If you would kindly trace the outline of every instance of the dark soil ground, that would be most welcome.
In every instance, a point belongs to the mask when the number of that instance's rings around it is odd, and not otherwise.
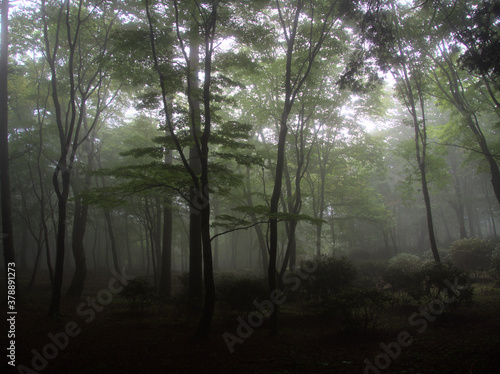
[[[237,336],[238,314],[218,306],[209,340],[198,340],[193,338],[198,316],[198,308],[188,308],[184,303],[172,301],[148,306],[144,313],[132,312],[127,301],[117,295],[90,321],[86,297],[95,297],[108,283],[112,276],[89,277],[83,299],[62,299],[62,318],[56,319],[46,317],[50,293],[47,283],[40,282],[32,291],[23,290],[23,305],[19,305],[15,328],[16,369],[6,364],[9,360],[4,352],[1,372],[30,373],[98,374],[173,373],[367,373],[464,373],[500,374],[500,289],[490,284],[477,286],[475,305],[439,315],[424,328],[409,324],[409,317],[419,309],[415,306],[385,311],[377,329],[366,333],[350,332],[340,329],[336,320],[312,315],[294,303],[285,303],[281,309],[279,337],[269,337],[266,322],[234,346],[234,353],[230,353],[223,338],[225,332]],[[59,342],[62,348],[56,348],[50,337],[59,336],[67,328],[79,334]],[[412,343],[398,351],[394,343],[403,331],[407,331]],[[5,353],[7,308],[2,304],[2,348]],[[385,353],[381,343],[393,348],[392,358]],[[242,314],[245,321],[248,315]]]

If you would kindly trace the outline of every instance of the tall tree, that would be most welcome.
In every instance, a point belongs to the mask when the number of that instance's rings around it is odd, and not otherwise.
[[[57,235],[56,246],[56,258],[52,296],[49,308],[49,315],[59,315],[66,243],[68,203],[72,170],[79,147],[93,129],[97,122],[96,120],[86,133],[81,129],[87,112],[84,108],[92,103],[97,116],[111,101],[106,85],[109,78],[104,68],[104,58],[106,54],[109,31],[118,14],[114,13],[110,16],[105,9],[99,7],[104,3],[88,4],[80,1],[74,6],[70,0],[66,0],[59,4],[47,4],[46,0],[41,1],[41,13],[43,28],[44,55],[50,68],[52,99],[54,107],[54,121],[57,127],[59,139],[59,155],[53,175],[53,183],[58,201]],[[86,45],[81,36],[87,33],[96,37],[95,42]],[[66,62],[64,70],[60,69],[60,61]],[[101,21],[101,25],[91,24],[97,19]],[[66,70],[65,77],[61,74]],[[93,34],[97,30],[98,35]]]
[[[171,107],[164,74],[161,68],[156,50],[156,40],[152,15],[149,2],[145,1],[148,21],[150,28],[150,38],[155,68],[159,76],[166,127],[180,157],[184,168],[190,177],[193,187],[190,197],[190,203],[197,211],[200,216],[200,224],[202,244],[203,276],[205,291],[204,303],[196,334],[199,338],[208,336],[215,305],[215,287],[213,275],[213,268],[210,229],[209,165],[209,143],[212,130],[212,94],[211,90],[212,76],[212,65],[219,1],[211,1],[204,3],[195,3],[195,12],[189,9],[182,9],[188,14],[192,15],[198,23],[203,39],[203,88],[198,93],[191,85],[193,71],[191,65],[192,60],[186,51],[185,37],[181,31],[181,12],[178,1],[174,1],[175,23],[175,28],[180,49],[186,65],[187,89],[186,95],[190,105],[190,117],[195,115],[195,99],[200,97],[203,105],[203,116],[200,131],[195,130],[196,119],[191,120],[191,145],[196,148],[196,153],[200,159],[200,169],[198,174],[194,169],[185,154],[175,127],[171,113]]]
[[[8,141],[9,143],[8,122],[8,62],[9,40],[8,26],[9,18],[9,0],[2,0],[1,9],[1,29],[0,62],[0,177],[1,199],[2,221],[2,239],[4,252],[5,274],[7,274],[7,267],[13,268],[11,264],[15,264],[15,258],[13,234],[10,188]]]
[[[402,98],[410,117],[411,125],[414,131],[414,138],[415,154],[419,171],[422,193],[426,210],[427,226],[431,250],[435,261],[440,262],[436,240],[427,177],[427,158],[428,136],[426,112],[426,100],[424,96],[425,86],[425,72],[429,65],[422,55],[418,53],[419,45],[423,41],[426,28],[422,29],[418,18],[412,13],[413,9],[391,3],[386,10],[375,14],[367,34],[378,48],[378,58],[382,67],[389,70],[396,80],[398,93]]]
[[[270,293],[277,288],[278,221],[278,214],[279,202],[282,191],[282,183],[285,160],[285,150],[289,116],[296,99],[309,76],[315,60],[331,30],[341,12],[335,13],[338,7],[346,4],[335,1],[323,7],[319,2],[298,0],[297,2],[288,3],[276,0],[276,10],[278,14],[278,18],[285,42],[285,62],[283,104],[279,121],[279,129],[276,165],[273,191],[270,199],[269,222],[269,257],[268,282]],[[270,333],[275,336],[278,332],[278,307],[276,306],[271,316]],[[297,38],[301,30],[301,23],[306,19],[312,31],[305,35],[300,36],[304,44],[298,42]],[[300,50],[305,47],[305,51]]]

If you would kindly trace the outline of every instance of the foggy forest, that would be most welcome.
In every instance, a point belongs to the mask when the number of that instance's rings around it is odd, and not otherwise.
[[[2,0],[0,64],[0,149],[2,280],[2,373],[270,373],[423,373],[499,374],[500,326],[500,3],[488,0],[38,0]]]

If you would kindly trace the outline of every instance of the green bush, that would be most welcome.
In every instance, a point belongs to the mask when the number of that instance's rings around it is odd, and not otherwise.
[[[490,268],[491,264],[491,257],[495,248],[493,243],[487,240],[472,238],[461,239],[452,243],[449,250],[451,259],[456,266],[461,269],[468,272],[475,273],[477,277],[484,271]]]
[[[315,270],[311,272],[310,267],[306,268],[304,264],[301,264],[301,273],[306,274],[310,273],[310,275],[304,282],[305,288],[310,297],[315,297],[324,298],[338,292],[340,289],[351,286],[357,277],[357,268],[352,262],[352,261],[345,257],[338,258],[331,256],[327,256],[323,255],[315,258],[312,262],[315,266]]]
[[[423,300],[427,302],[438,299],[445,300],[449,300],[454,299],[454,301],[447,304],[452,307],[456,307],[462,304],[470,304],[473,299],[473,288],[470,276],[465,272],[449,262],[440,263],[430,262],[423,265],[421,269],[415,274],[417,285],[412,291],[412,297],[418,301]]]
[[[440,261],[442,262],[446,262],[451,260],[450,258],[449,249],[438,248],[438,252],[440,257]],[[428,250],[423,253],[422,253],[421,257],[424,262],[429,261],[435,261],[434,258],[433,254],[431,250]]]
[[[383,276],[384,281],[389,283],[392,287],[392,290],[398,292],[404,292],[411,293],[414,288],[415,288],[416,284],[415,274],[419,271],[422,265],[422,262],[419,257],[408,253],[401,253],[390,259],[388,266]]]
[[[384,279],[383,280],[384,275],[387,270],[388,266],[388,260],[366,260],[357,262],[356,261],[356,266],[358,270],[358,279],[356,283],[362,287],[372,287],[379,288],[383,287]]]
[[[269,294],[267,286],[263,279],[233,274],[221,274],[216,280],[217,300],[231,309],[240,312],[245,312],[254,309],[253,302],[256,299],[265,299],[269,298]]]
[[[132,311],[136,312],[140,312],[144,313],[147,307],[152,301],[154,297],[154,287],[148,279],[140,277],[129,281],[127,285],[120,294],[122,296],[129,300],[129,304]]]
[[[387,307],[390,297],[383,292],[374,288],[365,289],[353,288],[346,288],[337,295],[330,298],[328,302],[328,309],[335,315],[339,317],[343,326],[349,329],[364,331],[375,328],[380,318],[382,311]]]
[[[496,247],[491,256],[491,270],[494,276],[498,278],[499,276],[500,278],[500,247]]]

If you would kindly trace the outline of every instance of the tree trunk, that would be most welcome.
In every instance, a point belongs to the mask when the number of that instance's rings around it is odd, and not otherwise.
[[[269,257],[267,246],[264,234],[261,225],[255,225],[254,228],[258,237],[263,273],[265,275],[268,269]],[[247,186],[244,190],[244,194],[246,195],[247,199],[247,204],[249,207],[253,207],[252,193],[250,181],[250,168],[248,165],[246,172],[246,178]],[[257,222],[257,218],[254,212],[250,212],[250,217],[253,222]]]
[[[171,206],[172,202],[171,198],[167,198],[165,201],[165,205],[163,209],[163,240],[161,269],[159,287],[159,295],[170,297],[172,293],[172,281],[171,277],[172,265],[172,227],[173,219]]]
[[[42,230],[40,230],[40,234],[36,240],[37,244],[37,249],[35,261],[33,269],[31,278],[28,286],[28,290],[31,290],[35,282],[37,272],[38,272],[40,265],[40,261],[43,250],[43,239],[39,239],[42,235]]]
[[[70,286],[66,294],[69,297],[80,297],[83,290],[87,273],[87,268],[84,244],[84,238],[86,230],[88,211],[89,208],[87,204],[83,204],[81,198],[78,196],[75,200],[75,209],[73,225],[72,240],[72,248],[75,264],[75,272]]]
[[[10,188],[9,160],[8,143],[8,42],[8,22],[9,0],[2,0],[1,9],[1,26],[0,67],[0,179],[2,222],[2,236],[3,250],[6,280],[8,286],[7,269],[15,269],[15,257],[13,235],[12,218]],[[19,297],[19,288],[16,281],[16,296]]]
[[[113,261],[113,266],[115,271],[119,274],[121,274],[121,270],[119,264],[118,255],[115,237],[112,223],[110,211],[105,209],[104,213],[108,231],[109,238],[110,240],[111,250]]]
[[[58,219],[57,230],[56,253],[56,261],[54,271],[54,280],[51,299],[48,313],[51,316],[58,316],[60,313],[60,303],[61,299],[64,265],[65,254],[67,214],[67,205],[70,187],[70,170],[66,164],[66,154],[63,154],[53,175],[53,183],[58,195]],[[62,188],[60,191],[58,177],[59,171],[60,171],[62,183]]]
[[[128,269],[132,271],[133,265],[131,254],[130,238],[129,231],[129,226],[128,215],[125,211],[124,217],[125,233],[125,239],[127,255]]]
[[[190,299],[201,300],[203,292],[203,266],[201,220],[201,213],[199,208],[192,202],[197,202],[201,196],[200,192],[193,186],[190,193],[190,214],[189,237],[189,288],[188,293]],[[201,117],[199,97],[199,82],[198,78],[199,68],[199,27],[196,22],[192,22],[189,34],[190,42],[190,52],[189,56],[190,68],[188,79],[190,112],[191,118],[191,135],[193,139],[199,139],[201,128]],[[201,174],[201,163],[199,151],[196,144],[190,148],[189,155],[189,165],[196,175]]]
[[[291,109],[289,101],[285,106],[281,118],[277,152],[277,157],[274,187],[270,202],[270,210],[269,229],[270,237],[269,256],[268,279],[269,291],[270,293],[277,289],[277,265],[278,243],[278,223],[277,216],[280,196],[281,192],[284,164],[286,136],[288,129],[287,124],[288,116]],[[270,335],[277,335],[279,330],[278,321],[278,305],[275,306],[270,318]],[[291,97],[291,92],[286,96]]]
[[[210,226],[210,202],[208,161],[209,157],[209,143],[211,132],[211,95],[210,86],[211,82],[213,43],[217,18],[217,3],[213,3],[210,15],[206,21],[204,33],[205,39],[204,78],[203,91],[204,115],[204,125],[203,132],[200,143],[201,147],[201,189],[200,193],[202,202],[201,217],[201,229],[203,249],[203,273],[205,297],[202,313],[198,326],[196,335],[203,338],[207,338],[209,333],[215,307],[215,287],[213,267]]]
[[[213,274],[213,267],[211,243],[210,230],[210,206],[208,203],[205,208],[202,209],[201,217],[202,221],[203,256],[204,273],[205,299],[201,317],[198,326],[196,334],[199,337],[204,338],[208,337],[209,332],[215,306],[215,286]],[[208,192],[208,185],[204,184],[207,186],[205,196],[208,202],[209,197]]]
[[[424,201],[426,210],[427,224],[429,238],[431,246],[431,250],[433,254],[434,259],[438,264],[440,261],[440,257],[438,251],[435,235],[433,221],[432,212],[429,193],[428,191],[426,175],[425,171],[425,167],[423,164],[420,168],[421,176],[422,192],[424,197]]]

